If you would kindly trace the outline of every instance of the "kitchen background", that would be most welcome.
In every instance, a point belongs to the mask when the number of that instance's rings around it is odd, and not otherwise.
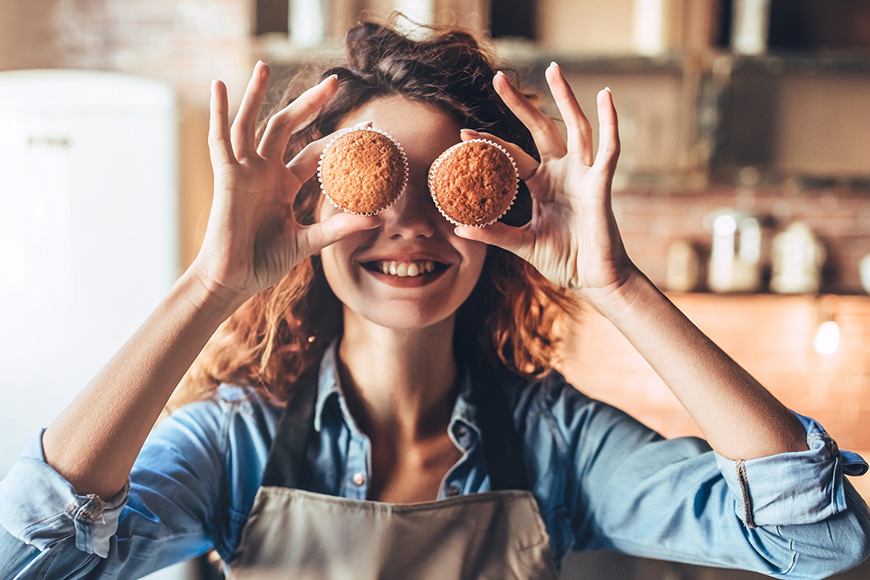
[[[500,57],[523,76],[529,88],[543,89],[543,70],[552,59],[560,63],[595,127],[594,95],[603,86],[611,86],[618,110],[623,147],[613,204],[628,250],[635,262],[709,335],[791,408],[819,419],[843,448],[870,453],[870,259],[870,184],[870,4],[859,0],[340,0],[2,0],[0,12],[0,136],[0,295],[5,305],[0,318],[0,385],[7,403],[0,413],[0,476],[4,475],[25,443],[60,410],[145,317],[196,254],[205,229],[212,188],[206,141],[210,79],[219,77],[228,84],[232,109],[236,108],[257,58],[273,66],[275,83],[319,69],[339,58],[341,33],[363,13],[379,18],[396,9],[418,22],[458,23],[492,37]],[[566,331],[564,373],[584,392],[621,407],[667,436],[699,435],[699,431],[664,384],[614,329],[590,311]],[[564,578],[749,579],[759,576],[603,554],[574,556],[566,564]],[[208,565],[199,561],[156,574],[155,579],[210,577]],[[867,578],[870,564],[838,577]],[[853,484],[870,498],[870,482],[855,477]]]

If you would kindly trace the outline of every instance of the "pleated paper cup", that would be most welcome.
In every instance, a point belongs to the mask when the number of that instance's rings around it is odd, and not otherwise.
[[[445,151],[431,164],[428,176],[428,185],[432,199],[442,216],[454,225],[481,228],[493,224],[506,214],[513,205],[517,196],[519,184],[518,168],[513,158],[504,147],[488,139],[474,139],[456,144]],[[496,148],[504,154],[510,162],[514,173],[514,191],[509,201],[499,214],[485,222],[471,223],[464,223],[449,215],[439,202],[436,190],[435,177],[443,163],[460,149],[474,143],[486,143]],[[481,192],[484,196],[487,192]]]
[[[409,167],[407,157],[401,145],[388,133],[382,130],[376,128],[364,126],[357,126],[341,130],[337,132],[324,149],[320,156],[317,175],[321,190],[324,195],[335,208],[358,215],[371,216],[379,214],[390,208],[403,194],[407,185],[409,173]],[[362,212],[354,211],[340,204],[331,196],[324,185],[322,171],[323,161],[329,150],[338,139],[350,133],[359,131],[370,131],[375,132],[388,138],[396,148],[400,155],[403,169],[403,174],[402,183],[398,193],[388,204],[383,207],[371,212]]]

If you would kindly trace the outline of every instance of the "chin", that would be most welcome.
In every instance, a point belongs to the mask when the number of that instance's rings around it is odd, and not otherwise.
[[[455,315],[456,309],[439,312],[432,309],[421,308],[419,304],[409,305],[388,305],[382,303],[376,307],[371,306],[356,309],[345,306],[345,317],[349,314],[346,310],[351,310],[354,315],[376,325],[393,330],[406,331],[419,330],[436,325]]]

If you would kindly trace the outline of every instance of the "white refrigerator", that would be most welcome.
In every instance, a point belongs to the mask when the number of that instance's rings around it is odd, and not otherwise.
[[[49,423],[139,326],[173,284],[179,268],[178,213],[178,118],[174,91],[163,82],[114,73],[62,70],[29,70],[0,73],[0,394],[0,479],[5,475],[27,442]],[[161,578],[184,578],[183,572],[164,573]]]

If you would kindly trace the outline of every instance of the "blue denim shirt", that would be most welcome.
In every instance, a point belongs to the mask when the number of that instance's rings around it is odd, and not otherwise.
[[[618,409],[583,396],[556,372],[544,380],[524,382],[509,389],[513,418],[524,441],[524,459],[557,562],[571,550],[614,549],[641,556],[755,570],[775,577],[818,579],[857,565],[870,552],[870,518],[866,505],[842,475],[862,475],[869,467],[860,456],[840,449],[815,420],[797,415],[807,432],[809,450],[744,461],[727,461],[699,438],[665,439]],[[128,488],[108,500],[81,495],[45,462],[40,437],[36,437],[0,485],[0,578],[134,578],[215,548],[226,562],[231,560],[259,486],[280,410],[249,389],[223,385],[212,400],[187,405],[160,423],[149,436],[132,471]],[[316,436],[307,453],[318,492],[364,500],[371,470],[371,446],[350,415],[339,385],[334,344],[322,359],[315,416]],[[465,374],[449,425],[449,436],[464,455],[445,475],[438,498],[490,490],[469,382]]]

